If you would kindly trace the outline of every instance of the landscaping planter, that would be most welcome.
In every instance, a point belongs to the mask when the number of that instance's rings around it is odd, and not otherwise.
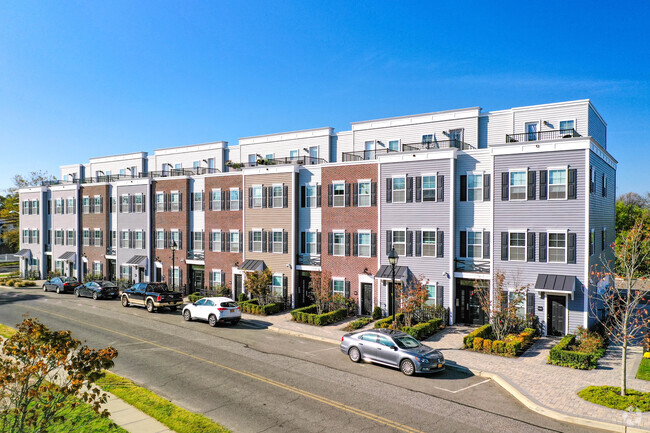
[[[464,337],[463,342],[466,349],[499,356],[516,357],[522,354],[534,343],[536,331],[531,328],[527,328],[522,332],[518,334],[510,334],[503,340],[497,340],[493,338],[492,325],[486,324]]]
[[[576,369],[587,370],[595,368],[597,365],[597,361],[605,354],[605,346],[591,353],[582,352],[570,349],[576,341],[576,335],[568,334],[559,341],[550,351],[548,359],[549,364],[573,368]]]

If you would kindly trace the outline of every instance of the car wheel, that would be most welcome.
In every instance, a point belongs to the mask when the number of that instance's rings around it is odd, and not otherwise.
[[[56,292],[58,294],[62,293],[61,292],[60,286],[59,288],[57,285]]]
[[[125,295],[123,295],[121,299],[122,306],[124,307],[128,307],[129,305],[128,297]]]
[[[97,292],[93,292],[92,297],[93,300],[97,300],[98,298],[98,296]]]
[[[46,285],[43,285],[42,287],[44,292],[47,292],[47,288]]]
[[[80,297],[80,293],[79,290],[75,289],[74,293],[76,297]]]
[[[146,303],[146,308],[149,313],[153,313],[154,311],[154,305],[152,300],[150,298]]]
[[[400,369],[402,373],[408,376],[412,376],[413,375],[415,371],[415,367],[412,361],[405,359],[400,364]]]
[[[183,312],[183,316],[184,320],[189,321],[193,318],[191,316],[191,312],[187,309]]]
[[[355,347],[353,347],[349,349],[348,353],[350,360],[356,363],[358,363],[361,359],[361,355],[359,349]]]
[[[218,322],[216,316],[213,314],[211,314],[208,319],[208,322],[211,327],[216,327]]]

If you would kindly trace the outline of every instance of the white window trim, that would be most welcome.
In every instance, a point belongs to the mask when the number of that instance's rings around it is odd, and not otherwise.
[[[317,250],[317,246],[318,242],[316,238],[317,234],[318,234],[318,230],[313,228],[309,228],[311,229],[307,229],[304,231],[305,235],[305,246],[307,249],[307,246],[311,243],[307,242],[307,233],[314,234],[314,243],[313,241],[314,251],[310,253],[305,252],[307,253],[304,254],[313,255],[318,255]]]
[[[210,239],[210,243],[213,252],[223,252],[221,249],[221,242],[223,234],[223,232],[219,229],[213,229],[211,230]],[[214,242],[214,234],[216,234],[217,233],[221,234],[220,235],[219,240],[217,243],[218,248],[215,249]]]
[[[180,210],[181,205],[180,192],[177,190],[172,190],[174,191],[170,191],[169,202],[169,211],[175,212],[179,212]],[[174,194],[176,194],[178,198],[178,201],[176,202],[173,201]],[[174,205],[176,205],[176,209],[174,209]]]
[[[165,249],[164,229],[157,229],[155,233],[155,249]],[[159,240],[158,235],[159,233],[163,233],[162,246],[159,247],[158,244]]]
[[[283,288],[283,286],[284,274],[280,273],[273,273],[271,283],[272,291],[275,292],[275,288],[278,287],[281,291]],[[280,285],[280,286],[273,285],[275,277],[280,277],[281,284]]]
[[[252,245],[252,252],[262,253],[263,249],[263,229],[261,228],[252,228],[251,230],[253,237],[252,241],[251,239]],[[255,233],[259,233],[260,235],[260,239],[259,241],[260,245],[260,249],[258,250],[255,249]]]
[[[242,251],[240,251],[239,246],[241,239],[241,234],[239,230],[237,229],[232,229],[230,230],[229,231],[229,250],[228,252],[238,253],[242,253]],[[237,251],[232,251],[233,246],[232,237],[233,234],[238,234]]]
[[[474,228],[465,228],[467,238],[466,239],[466,248],[465,255],[466,259],[473,260],[484,260],[483,250],[484,238],[486,229],[480,228],[481,229]],[[469,232],[476,233],[482,233],[481,244],[480,243],[481,249],[480,248],[481,253],[480,257],[470,257],[469,252],[470,245],[469,240]]]
[[[568,179],[569,181],[568,164],[567,166],[563,166],[547,167],[547,182],[546,186],[547,190],[547,199],[555,201],[568,200]],[[550,178],[550,170],[564,170],[566,173],[564,187],[565,185],[565,194],[564,198],[550,198],[550,185],[551,187]]]
[[[273,185],[272,183],[271,206],[269,207],[277,209],[282,208],[283,208],[284,196],[284,185],[281,183],[274,183]],[[281,193],[279,197],[281,201],[280,206],[275,206],[275,188],[276,188],[279,187]]]
[[[232,210],[236,211],[240,211],[241,210],[239,206],[239,201],[241,197],[241,193],[240,188],[236,187],[232,187],[229,189],[230,193],[228,198],[230,205],[229,209],[232,211]],[[234,191],[238,192],[238,199],[234,201],[229,199],[232,197],[232,192]],[[236,209],[233,209],[233,202],[237,203],[236,204]]]
[[[305,187],[305,208],[317,208],[317,196],[318,196],[316,188],[318,187],[318,183],[309,182],[304,185]],[[313,198],[314,202],[314,206],[309,206],[309,198],[313,196],[308,196],[308,192],[310,187],[314,187],[314,193]]]
[[[274,228],[272,229],[271,230],[271,243],[272,251],[268,251],[273,253],[274,254],[283,254],[284,238],[284,234],[283,236],[284,230],[282,229]],[[281,247],[278,252],[277,250],[276,252],[275,245],[275,240],[274,242],[275,233],[281,233]]]
[[[573,129],[577,131],[577,118],[561,118],[557,120],[557,130],[561,130],[561,128],[560,126],[562,121],[573,121]]]
[[[431,173],[423,173],[421,176],[422,180],[421,195],[420,199],[423,203],[424,201],[424,177],[434,177],[435,179],[435,188],[432,189],[435,191],[435,200],[432,201],[437,203],[438,199],[437,189],[438,187],[438,172],[433,173],[429,172]]]
[[[509,175],[508,180],[508,199],[511,201],[526,201],[528,198],[528,176],[529,168],[513,168],[508,171]],[[524,198],[520,199],[513,199],[511,192],[512,185],[511,184],[511,173],[523,172],[521,171],[525,172],[524,185]]]
[[[523,132],[525,135],[526,133],[526,139],[523,141],[531,141],[529,140],[528,139],[528,135],[527,126],[529,124],[535,124],[537,125],[536,134],[536,139],[533,141],[539,141],[539,134],[541,130],[541,121],[537,120],[539,121],[524,121]]]
[[[402,150],[402,140],[400,139],[390,139],[386,140],[387,144],[385,146],[386,149],[390,149],[390,142],[395,141],[399,142],[398,143],[398,148],[397,152],[401,152]]]
[[[467,182],[466,192],[467,196],[467,202],[483,202],[483,191],[485,187],[484,184],[484,177],[485,171],[467,171],[466,176],[468,177]],[[478,200],[469,200],[469,193],[470,189],[469,185],[469,176],[479,176],[481,184],[479,189]],[[471,188],[472,190],[476,188]]]
[[[406,197],[408,185],[407,184],[407,175],[405,174],[400,174],[398,175],[392,175],[391,178],[392,179],[391,184],[391,202],[394,203],[406,203]],[[395,194],[396,188],[395,190],[394,183],[395,179],[401,179],[403,178],[404,180],[404,200],[402,201],[395,201]]]
[[[218,274],[219,276],[220,282],[219,280],[219,285],[223,285],[223,281],[221,281],[221,277],[222,271],[221,269],[216,269],[212,268],[210,274],[210,287],[212,288],[217,286],[218,285],[214,284],[215,282],[214,278],[213,278],[215,274]]]
[[[345,255],[345,230],[337,229],[336,230],[332,230],[332,256],[337,257],[344,257]],[[335,254],[335,248],[337,244],[336,245],[335,238],[335,234],[342,234],[343,236],[343,254]]]
[[[546,245],[547,253],[547,263],[551,263],[566,264],[568,263],[568,230],[547,230],[547,247]],[[564,262],[551,262],[550,259],[550,234],[565,234],[565,245]]]
[[[337,181],[332,181],[332,207],[338,208],[342,208],[345,207],[345,180],[335,180]],[[342,197],[343,199],[343,203],[342,205],[338,205],[337,206],[335,198],[338,196],[335,194],[335,186],[337,185],[343,185],[343,193]]]
[[[357,192],[357,206],[359,207],[371,207],[372,205],[372,180],[370,179],[358,179],[357,182],[357,189],[359,184],[365,183],[369,184],[370,190],[369,188],[369,193],[367,194],[368,200],[368,205],[364,205],[362,206],[360,203],[360,199],[361,195],[358,189]],[[365,193],[364,196],[366,196]]]
[[[527,262],[528,242],[528,229],[512,229],[508,231],[508,261],[523,263],[521,262]],[[510,243],[512,238],[512,233],[518,233],[516,234],[523,233],[524,235],[524,260],[513,260],[510,248],[512,247]]]
[[[421,257],[432,258],[437,258],[437,251],[438,239],[437,235],[438,229],[436,228],[421,228],[421,236],[420,245]],[[434,232],[435,234],[434,252],[433,256],[425,256],[424,253],[424,232]]]
[[[291,152],[295,151],[296,153],[296,159],[299,159],[300,155],[300,152],[298,148],[294,148],[296,149],[289,149],[289,160],[292,160],[291,153]]]
[[[342,281],[343,283],[343,290],[342,295],[345,296],[345,278],[343,277],[331,277],[332,285],[332,293],[333,295],[339,293],[335,291],[334,286],[334,282],[337,281]]]
[[[372,257],[372,231],[367,229],[362,229],[364,230],[357,230],[358,238],[357,248],[358,252],[358,257],[368,258]],[[369,255],[361,255],[360,251],[361,251],[360,235],[365,234],[369,235],[368,254]]]
[[[391,246],[394,248],[395,243],[394,238],[395,240],[395,235],[394,237],[395,232],[404,232],[405,236],[404,237],[404,255],[400,255],[398,254],[399,257],[405,257],[406,255],[407,244],[406,233],[406,229],[405,227],[403,228],[392,228],[391,231]]]

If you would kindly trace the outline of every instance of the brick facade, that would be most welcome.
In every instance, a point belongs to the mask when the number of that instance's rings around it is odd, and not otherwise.
[[[93,264],[98,261],[101,265],[101,272],[103,276],[107,276],[108,269],[106,257],[106,249],[110,239],[109,224],[109,205],[110,197],[108,184],[102,185],[82,186],[80,190],[81,204],[81,231],[80,235],[81,245],[81,254],[87,261],[87,266],[84,273],[94,273]],[[90,245],[84,245],[83,233],[86,228],[90,231]],[[88,212],[85,212],[84,205],[84,199],[86,196],[89,200]],[[97,229],[101,231],[101,237],[98,243],[94,233]],[[100,196],[100,206],[95,205],[95,196]]]

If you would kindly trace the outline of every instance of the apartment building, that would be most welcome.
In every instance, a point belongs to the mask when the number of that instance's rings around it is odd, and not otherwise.
[[[448,307],[451,322],[480,324],[486,321],[476,296],[476,285],[493,286],[496,275],[504,275],[506,291],[525,286],[527,299],[519,312],[537,315],[546,333],[563,334],[593,323],[598,310],[588,300],[596,285],[591,270],[612,254],[617,161],[607,151],[606,124],[589,99],[484,112],[480,107],[354,122],[349,131],[336,132],[330,127],[242,138],[237,145],[220,142],[155,150],[151,157],[143,152],[90,159],[89,163],[61,167],[65,182],[21,190],[21,270],[39,269],[43,274],[54,270],[81,278],[86,272],[105,269],[104,275],[135,281],[167,281],[187,291],[227,285],[235,296],[244,291],[248,273],[269,268],[273,274],[272,291],[298,307],[309,303],[312,275],[325,272],[331,276],[331,291],[355,300],[359,314],[369,314],[376,305],[389,315],[392,271],[386,255],[394,249],[399,256],[395,278],[398,288],[421,282],[429,293],[429,303]],[[52,200],[52,215],[43,213],[45,200]],[[97,211],[97,203],[110,203],[108,210]],[[102,258],[102,242],[108,246]]]

